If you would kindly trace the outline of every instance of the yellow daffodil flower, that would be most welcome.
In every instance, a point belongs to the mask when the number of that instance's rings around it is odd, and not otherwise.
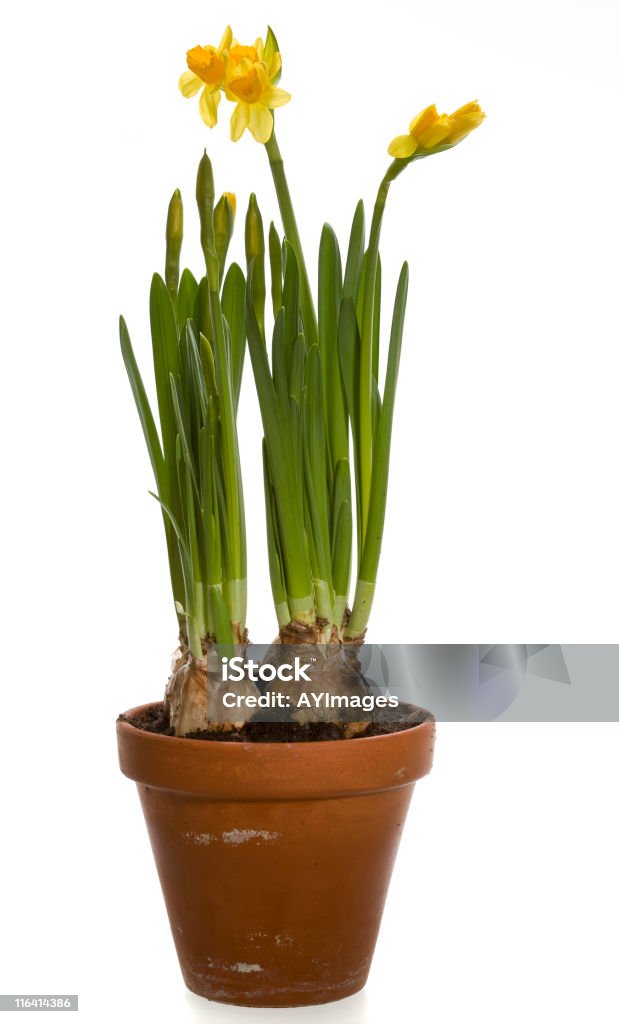
[[[228,53],[233,37],[232,29],[228,25],[217,48],[210,45],[193,47],[187,53],[188,70],[183,73],[179,80],[179,87],[184,97],[193,97],[201,90],[199,108],[202,119],[210,127],[214,127],[217,122],[217,110],[221,97],[221,91],[225,81]]]
[[[455,145],[481,124],[485,116],[478,102],[473,101],[460,108],[450,115],[438,113],[435,105],[431,105],[422,111],[410,122],[408,135],[399,135],[393,139],[388,149],[389,154],[397,159],[411,159],[415,156],[425,156],[433,151],[448,148]]]
[[[451,128],[449,136],[449,141],[451,145],[455,145],[469,134],[473,130],[478,127],[486,116],[477,101],[472,101],[459,108],[451,116]]]
[[[269,65],[263,60],[253,61],[249,57],[232,58],[229,64],[225,87],[227,98],[236,103],[231,119],[231,138],[236,142],[248,127],[256,142],[265,143],[270,139],[273,129],[273,118],[272,109],[282,106],[291,100],[290,94],[272,84],[281,66],[281,59],[278,52],[272,58]]]
[[[233,41],[229,51],[229,61],[232,68],[237,67],[244,61],[248,60],[252,63],[261,62],[265,64],[267,75],[271,83],[275,85],[281,69],[281,54],[275,48],[272,42],[273,36],[266,43],[261,38],[257,38],[253,46],[245,46]]]

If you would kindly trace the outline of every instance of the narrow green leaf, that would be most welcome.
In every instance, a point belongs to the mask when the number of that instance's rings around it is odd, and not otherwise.
[[[303,412],[303,433],[305,444],[307,498],[317,562],[315,569],[315,576],[330,583],[331,574],[329,516],[329,498],[327,490],[327,470],[326,427],[322,388],[322,373],[318,346],[314,345],[309,349],[306,361]]]
[[[358,399],[359,401],[359,372],[360,340],[354,301],[348,296],[343,298],[340,313],[338,335],[338,344],[340,360],[341,375],[346,402],[347,411],[351,424],[354,458],[355,476],[357,541],[358,558],[362,549],[362,525],[361,514],[360,469],[361,454],[360,449]]]
[[[272,371],[274,386],[278,397],[282,416],[288,416],[288,382],[286,370],[285,337],[285,325],[286,315],[285,308],[281,307],[276,317],[273,331],[272,348]]]
[[[213,327],[211,319],[208,278],[204,277],[200,280],[196,292],[193,319],[198,333],[202,333],[209,338],[213,338]]]
[[[180,555],[185,589],[185,601],[184,608],[188,615],[193,616],[194,606],[194,589],[191,560],[188,546],[178,522],[170,506],[160,497],[155,493],[149,490],[149,493],[162,507],[171,525],[178,542]]]
[[[217,398],[217,387],[214,357],[212,347],[207,338],[201,332],[200,337],[200,355],[201,365],[209,402]]]
[[[353,428],[353,437],[356,433],[358,420],[358,383],[360,340],[355,309],[353,301],[350,297],[345,296],[342,301],[340,312],[338,328],[338,344],[341,372],[347,409]]]
[[[221,427],[221,441],[220,450],[222,479],[225,496],[224,514],[230,555],[228,571],[233,579],[244,579],[246,575],[246,546],[243,511],[243,497],[236,426],[236,415],[228,347],[227,328],[218,291],[211,289],[209,295],[213,333],[213,348],[219,404],[219,416]]]
[[[300,315],[299,270],[296,255],[291,244],[285,239],[283,249],[285,256],[285,266],[283,292],[283,305],[286,311],[286,328],[285,341],[286,365],[289,366],[293,346],[300,329]]]
[[[178,292],[177,313],[179,333],[184,330],[187,320],[193,319],[198,288],[198,283],[190,270],[186,268],[182,273]]]
[[[210,587],[209,592],[215,629],[215,634],[218,651],[221,656],[229,655],[233,649],[234,640],[232,628],[230,621],[229,612],[220,587]]]
[[[180,373],[180,358],[176,320],[171,298],[165,283],[159,274],[155,274],[152,280],[150,296],[150,316],[155,377],[164,455],[166,462],[173,460],[175,448],[176,426],[169,385],[170,373],[175,377]]]
[[[332,568],[334,593],[343,600],[344,607],[350,584],[351,563],[352,557],[352,513],[350,501],[343,501],[340,507],[334,537]],[[342,622],[337,622],[338,629]]]
[[[252,290],[253,282],[253,262],[248,273],[246,310],[248,344],[260,407],[265,438],[282,532],[281,538],[283,562],[287,593],[292,598],[304,598],[311,593],[312,585],[311,569],[307,560],[306,542],[303,521],[302,497],[296,485],[296,472],[289,438],[284,430],[278,401],[269,366],[265,345],[255,313]]]
[[[303,334],[299,334],[295,340],[292,349],[288,377],[288,392],[290,397],[295,399],[298,405],[301,406],[303,390],[306,354],[306,342]]]
[[[189,440],[187,418],[187,414],[179,386],[180,382],[179,378],[175,379],[170,373],[170,386],[175,416],[183,453],[184,460],[189,470],[196,496],[199,501],[199,493],[193,455]],[[187,515],[190,515],[188,508]]]
[[[276,505],[268,459],[266,444],[263,438],[262,450],[263,454],[263,469],[267,535],[267,545],[271,586],[279,625],[286,625],[290,620],[282,562],[281,547],[279,536]]]
[[[376,579],[384,525],[389,468],[392,428],[408,286],[408,265],[404,263],[399,279],[395,298],[387,365],[383,403],[378,430],[373,469],[370,508],[366,538],[360,568],[360,578],[367,583],[373,584]]]
[[[342,295],[355,300],[357,294],[365,244],[365,217],[363,200],[360,200],[356,207],[351,229],[346,264]]]
[[[230,332],[230,357],[232,384],[235,408],[238,407],[246,347],[245,310],[245,292],[246,284],[244,275],[240,267],[236,263],[232,263],[227,273],[224,283],[221,300],[223,313]]]
[[[271,275],[271,292],[273,311],[275,317],[282,304],[283,293],[282,290],[282,276],[283,272],[282,261],[282,247],[280,238],[273,222],[271,222],[269,232],[269,252]]]
[[[165,493],[166,479],[163,454],[155,423],[147,396],[135,357],[126,324],[124,318],[120,316],[119,329],[122,354],[145,439],[157,488]]]
[[[380,331],[381,304],[382,270],[380,253],[378,253],[377,260],[375,294],[373,312],[372,362],[372,374],[378,385],[379,371]]]

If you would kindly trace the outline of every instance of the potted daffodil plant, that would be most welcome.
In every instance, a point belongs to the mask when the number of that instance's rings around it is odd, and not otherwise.
[[[391,184],[414,162],[453,148],[480,125],[485,115],[475,101],[448,115],[429,105],[389,145],[390,160],[378,188],[367,232],[364,203],[357,203],[345,250],[328,223],[323,229],[316,262],[303,249],[275,126],[275,112],[292,98],[280,85],[283,59],[273,31],[245,46],[226,28],[219,44],[189,48],[179,91],[195,101],[204,124],[215,129],[225,103],[231,104],[230,137],[236,143],[247,131],[266,150],[282,222],[265,230],[256,195],[249,196],[240,262],[228,261],[237,213],[236,197],[216,191],[213,167],[205,151],[199,162],[195,195],[204,265],[196,274],[180,265],[185,212],[179,191],[169,200],[163,272],[153,275],[149,301],[156,401],[148,399],[126,324],[120,319],[121,349],[148,451],[162,517],[179,638],[163,701],[129,710],[117,722],[121,771],[137,782],[183,976],[189,989],[210,999],[254,1006],[293,1006],[335,1000],[361,989],[367,978],[392,866],[414,783],[431,769],[434,729],[432,715],[413,708],[398,718],[259,714],[290,662],[303,663],[301,690],[329,689],[341,707],[364,686],[358,666],[376,586],[385,514],[392,430],[408,288],[408,266],[402,266],[386,330],[382,298],[381,228]],[[274,604],[274,639],[263,661],[263,675],[246,670],[251,649],[247,629],[247,538],[237,419],[247,349],[261,415],[265,524],[270,580],[248,581],[260,596],[269,582]],[[231,679],[227,670],[233,656],[242,669]]]

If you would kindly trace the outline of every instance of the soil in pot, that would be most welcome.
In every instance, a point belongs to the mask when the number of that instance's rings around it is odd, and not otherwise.
[[[355,738],[347,734],[347,723],[331,722],[262,721],[254,719],[247,722],[240,728],[199,730],[189,734],[184,738],[237,743],[280,743],[348,740]],[[397,709],[388,708],[378,708],[359,736],[369,737],[385,735],[404,730],[428,721],[433,721],[433,716],[427,710],[401,703]],[[140,730],[164,736],[173,736],[168,709],[164,704],[152,704],[136,716],[120,715],[118,721],[124,721]]]

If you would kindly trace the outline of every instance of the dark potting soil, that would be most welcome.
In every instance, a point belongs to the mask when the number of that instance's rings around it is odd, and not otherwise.
[[[312,722],[303,724],[290,721],[269,722],[265,721],[249,721],[239,729],[217,730],[202,730],[188,734],[185,738],[223,742],[309,742],[363,738],[384,735],[404,730],[433,719],[431,712],[406,704],[400,704],[398,708],[380,708],[375,711],[373,719],[364,730],[351,737],[345,735],[347,723]],[[168,712],[163,704],[155,704],[137,716],[120,715],[118,720],[126,722],[143,731],[163,735],[172,736]]]

